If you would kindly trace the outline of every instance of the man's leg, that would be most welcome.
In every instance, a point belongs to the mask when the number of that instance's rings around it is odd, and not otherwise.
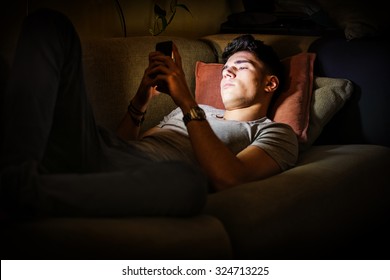
[[[29,16],[24,25],[21,35],[6,101],[8,112],[6,120],[6,132],[4,144],[2,164],[9,167],[0,177],[0,196],[4,207],[18,216],[32,215],[89,216],[166,215],[184,216],[198,213],[204,204],[207,193],[205,177],[199,171],[180,163],[149,163],[144,160],[129,156],[131,170],[108,173],[101,170],[103,155],[101,142],[85,92],[81,62],[81,53],[79,40],[70,22],[61,14],[45,11]],[[39,170],[42,164],[51,174],[42,174]],[[94,173],[100,170],[104,173]]]
[[[4,140],[2,150],[2,166],[13,165],[18,165],[26,161],[33,160],[40,162],[51,172],[85,172],[99,169],[100,146],[92,111],[86,96],[81,59],[81,49],[78,36],[69,20],[60,13],[47,10],[42,10],[28,16],[24,22],[17,47],[4,102],[5,106]]]
[[[195,215],[201,213],[207,199],[207,189],[206,178],[198,169],[180,162],[155,163],[151,162],[125,171],[78,174],[37,174],[37,164],[27,162],[18,171],[23,176],[2,176],[1,183],[8,185],[19,185],[24,186],[12,194],[13,188],[8,193],[8,200],[2,202],[1,206],[6,208],[6,212],[10,217],[19,219],[54,216],[61,217],[118,217],[141,216],[171,216],[182,217]]]

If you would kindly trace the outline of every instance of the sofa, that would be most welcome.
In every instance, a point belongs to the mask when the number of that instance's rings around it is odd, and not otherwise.
[[[224,191],[210,193],[203,211],[196,216],[183,218],[165,217],[90,218],[51,217],[34,220],[2,222],[1,234],[2,242],[1,259],[294,259],[389,259],[389,235],[390,139],[388,107],[390,94],[387,83],[390,79],[387,70],[390,60],[387,43],[375,38],[353,40],[337,37],[329,37],[255,34],[255,36],[274,47],[282,60],[301,54],[315,54],[306,65],[308,71],[305,83],[300,85],[309,97],[297,97],[305,109],[306,139],[302,143],[298,161],[295,167],[266,179],[240,185]],[[90,39],[82,41],[85,77],[89,96],[98,124],[109,129],[115,129],[126,110],[129,101],[135,93],[148,61],[147,56],[158,41],[173,40],[180,50],[188,84],[194,94],[200,91],[199,61],[209,66],[220,64],[222,48],[238,34],[216,34],[196,39],[166,36],[140,36],[104,39]],[[142,129],[150,128],[176,106],[167,94],[161,94],[155,98],[149,108]],[[335,89],[320,90],[328,80],[337,85]],[[341,88],[349,93],[340,97],[334,93]],[[319,96],[330,97],[326,104],[319,101]],[[296,113],[287,107],[280,118],[289,113]]]

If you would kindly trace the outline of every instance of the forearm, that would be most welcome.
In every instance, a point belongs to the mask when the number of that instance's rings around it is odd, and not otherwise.
[[[139,105],[134,105],[137,104],[135,98],[130,102],[127,111],[119,125],[116,132],[118,137],[125,141],[131,140],[135,140],[139,138],[140,129],[145,117],[147,104]]]
[[[121,139],[125,141],[131,140],[135,140],[139,138],[139,134],[140,128],[134,125],[133,121],[128,113],[126,113],[122,119],[116,131],[117,136]]]

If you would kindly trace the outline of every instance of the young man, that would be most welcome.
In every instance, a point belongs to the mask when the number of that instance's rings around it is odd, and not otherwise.
[[[118,136],[127,141],[140,138],[138,124],[146,111],[148,103],[156,92],[153,86],[157,80],[163,80],[168,84],[170,95],[178,107],[158,127],[146,132],[140,139],[153,144],[152,147],[158,147],[158,154],[145,148],[145,152],[151,159],[184,160],[190,155],[193,163],[198,163],[207,175],[213,188],[218,191],[243,183],[268,177],[284,170],[294,165],[297,158],[297,139],[291,128],[283,124],[270,121],[267,117],[268,108],[283,79],[283,68],[278,57],[271,48],[256,40],[250,35],[244,35],[235,39],[227,47],[223,55],[226,61],[222,71],[221,88],[222,97],[226,110],[220,110],[207,106],[197,104],[187,86],[182,68],[180,54],[175,46],[173,50],[174,60],[157,52],[150,53],[150,62],[138,91],[130,104],[130,109],[118,130]],[[143,143],[132,142],[132,145],[145,147]],[[185,152],[179,154],[170,148],[177,150],[176,147]],[[164,151],[170,151],[165,155]]]
[[[60,13],[48,10],[42,10],[27,17],[23,26],[5,98],[5,129],[2,149],[0,190],[1,206],[6,212],[18,215],[108,216],[157,215],[185,216],[199,213],[204,205],[209,187],[217,191],[243,183],[273,175],[294,165],[297,157],[297,140],[291,128],[286,125],[274,123],[266,118],[267,109],[279,85],[282,71],[278,58],[270,48],[248,36],[239,38],[229,45],[225,53],[227,60],[222,75],[221,89],[226,111],[198,105],[191,94],[185,80],[178,49],[174,46],[173,59],[158,52],[152,52],[149,57],[149,63],[139,87],[118,129],[116,136],[96,126],[85,90],[81,60],[81,50],[78,36],[69,20]],[[139,136],[140,126],[149,102],[157,93],[156,84],[163,81],[167,83],[170,95],[178,107],[155,128]]]

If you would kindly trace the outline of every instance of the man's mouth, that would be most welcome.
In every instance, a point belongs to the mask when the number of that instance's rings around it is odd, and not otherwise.
[[[227,82],[229,83],[224,83],[222,87],[223,89],[233,86],[235,85],[232,83]]]

